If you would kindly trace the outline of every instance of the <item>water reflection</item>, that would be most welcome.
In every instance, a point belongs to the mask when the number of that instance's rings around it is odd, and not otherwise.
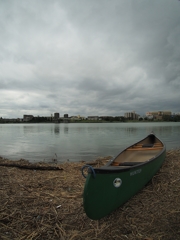
[[[81,123],[57,124],[51,123],[53,124],[24,124],[0,125],[0,139],[2,139],[0,147],[0,152],[2,156],[12,159],[17,159],[24,158],[31,161],[35,160],[39,161],[52,159],[52,156],[56,153],[59,161],[66,159],[70,159],[70,161],[89,160],[95,159],[100,156],[113,156],[119,153],[119,151],[145,137],[153,131],[166,145],[167,149],[170,149],[180,147],[180,123],[106,123],[101,124],[89,123],[91,124]]]
[[[24,133],[26,134],[34,132],[36,132],[36,130],[34,126],[32,125],[24,125],[23,128]]]
[[[57,136],[60,132],[60,128],[59,124],[55,124],[54,127],[54,132]]]
[[[64,133],[67,134],[68,134],[69,129],[68,126],[64,126]]]
[[[173,127],[171,126],[160,126],[158,127],[154,127],[150,129],[151,128],[148,128],[150,132],[152,131],[156,134],[163,134],[161,133],[165,134],[163,133],[167,134],[170,134],[172,131]]]
[[[122,129],[124,130],[124,133],[125,131],[127,135],[129,135],[133,134],[137,132],[137,128],[131,127],[126,128]]]

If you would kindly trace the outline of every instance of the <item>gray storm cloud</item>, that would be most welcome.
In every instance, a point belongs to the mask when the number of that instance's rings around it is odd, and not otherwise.
[[[142,0],[84,1],[77,0],[63,1],[54,0],[50,1],[19,1],[6,0],[8,1],[0,1],[0,90],[1,97],[0,106],[0,117],[22,117],[23,114],[48,115],[56,111],[62,114],[67,113],[71,115],[122,115],[127,111],[135,110],[138,114],[143,114],[147,111],[154,110],[170,110],[174,112],[180,112],[179,102],[180,92],[180,10],[180,2],[175,0],[146,1]]]

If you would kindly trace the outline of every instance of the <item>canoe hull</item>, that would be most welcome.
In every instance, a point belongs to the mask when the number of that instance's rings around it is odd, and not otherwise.
[[[90,170],[86,180],[84,189],[83,200],[84,209],[88,217],[94,220],[99,219],[109,214],[127,201],[147,184],[152,178],[160,168],[164,161],[166,152],[164,147],[163,151],[154,159],[150,161],[134,167],[130,168],[126,168],[123,170],[116,171],[111,169],[107,171],[104,169],[99,169],[94,177]]]

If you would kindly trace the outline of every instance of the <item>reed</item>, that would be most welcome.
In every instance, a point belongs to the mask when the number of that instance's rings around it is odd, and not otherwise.
[[[14,162],[0,158],[0,204],[1,208],[0,213],[0,233],[1,239],[33,240],[37,239],[69,239],[73,240],[88,239],[138,239],[142,240],[179,239],[180,233],[179,225],[180,221],[180,202],[179,198],[180,186],[180,149],[176,149],[167,152],[166,160],[160,170],[146,187],[121,207],[107,217],[97,221],[90,220],[84,212],[82,195],[85,179],[82,177],[80,169],[86,163],[82,162],[74,163],[66,162],[62,164],[55,163],[60,170],[59,171],[49,170],[36,170],[9,166]],[[108,161],[110,157],[98,159],[89,163],[96,167],[102,166]],[[22,160],[20,164],[25,164]]]

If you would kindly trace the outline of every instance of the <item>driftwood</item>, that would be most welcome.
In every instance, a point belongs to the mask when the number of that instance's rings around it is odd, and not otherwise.
[[[27,165],[22,165],[14,163],[0,163],[0,166],[10,167],[14,167],[26,169],[37,170],[63,170],[63,168],[57,166],[53,166],[47,165],[48,166],[44,165],[45,166],[31,164]]]
[[[23,169],[38,170],[63,170],[63,168],[59,166],[45,163],[29,163],[29,161],[23,159],[16,161],[9,160],[0,158],[0,166],[9,167],[14,167]]]

